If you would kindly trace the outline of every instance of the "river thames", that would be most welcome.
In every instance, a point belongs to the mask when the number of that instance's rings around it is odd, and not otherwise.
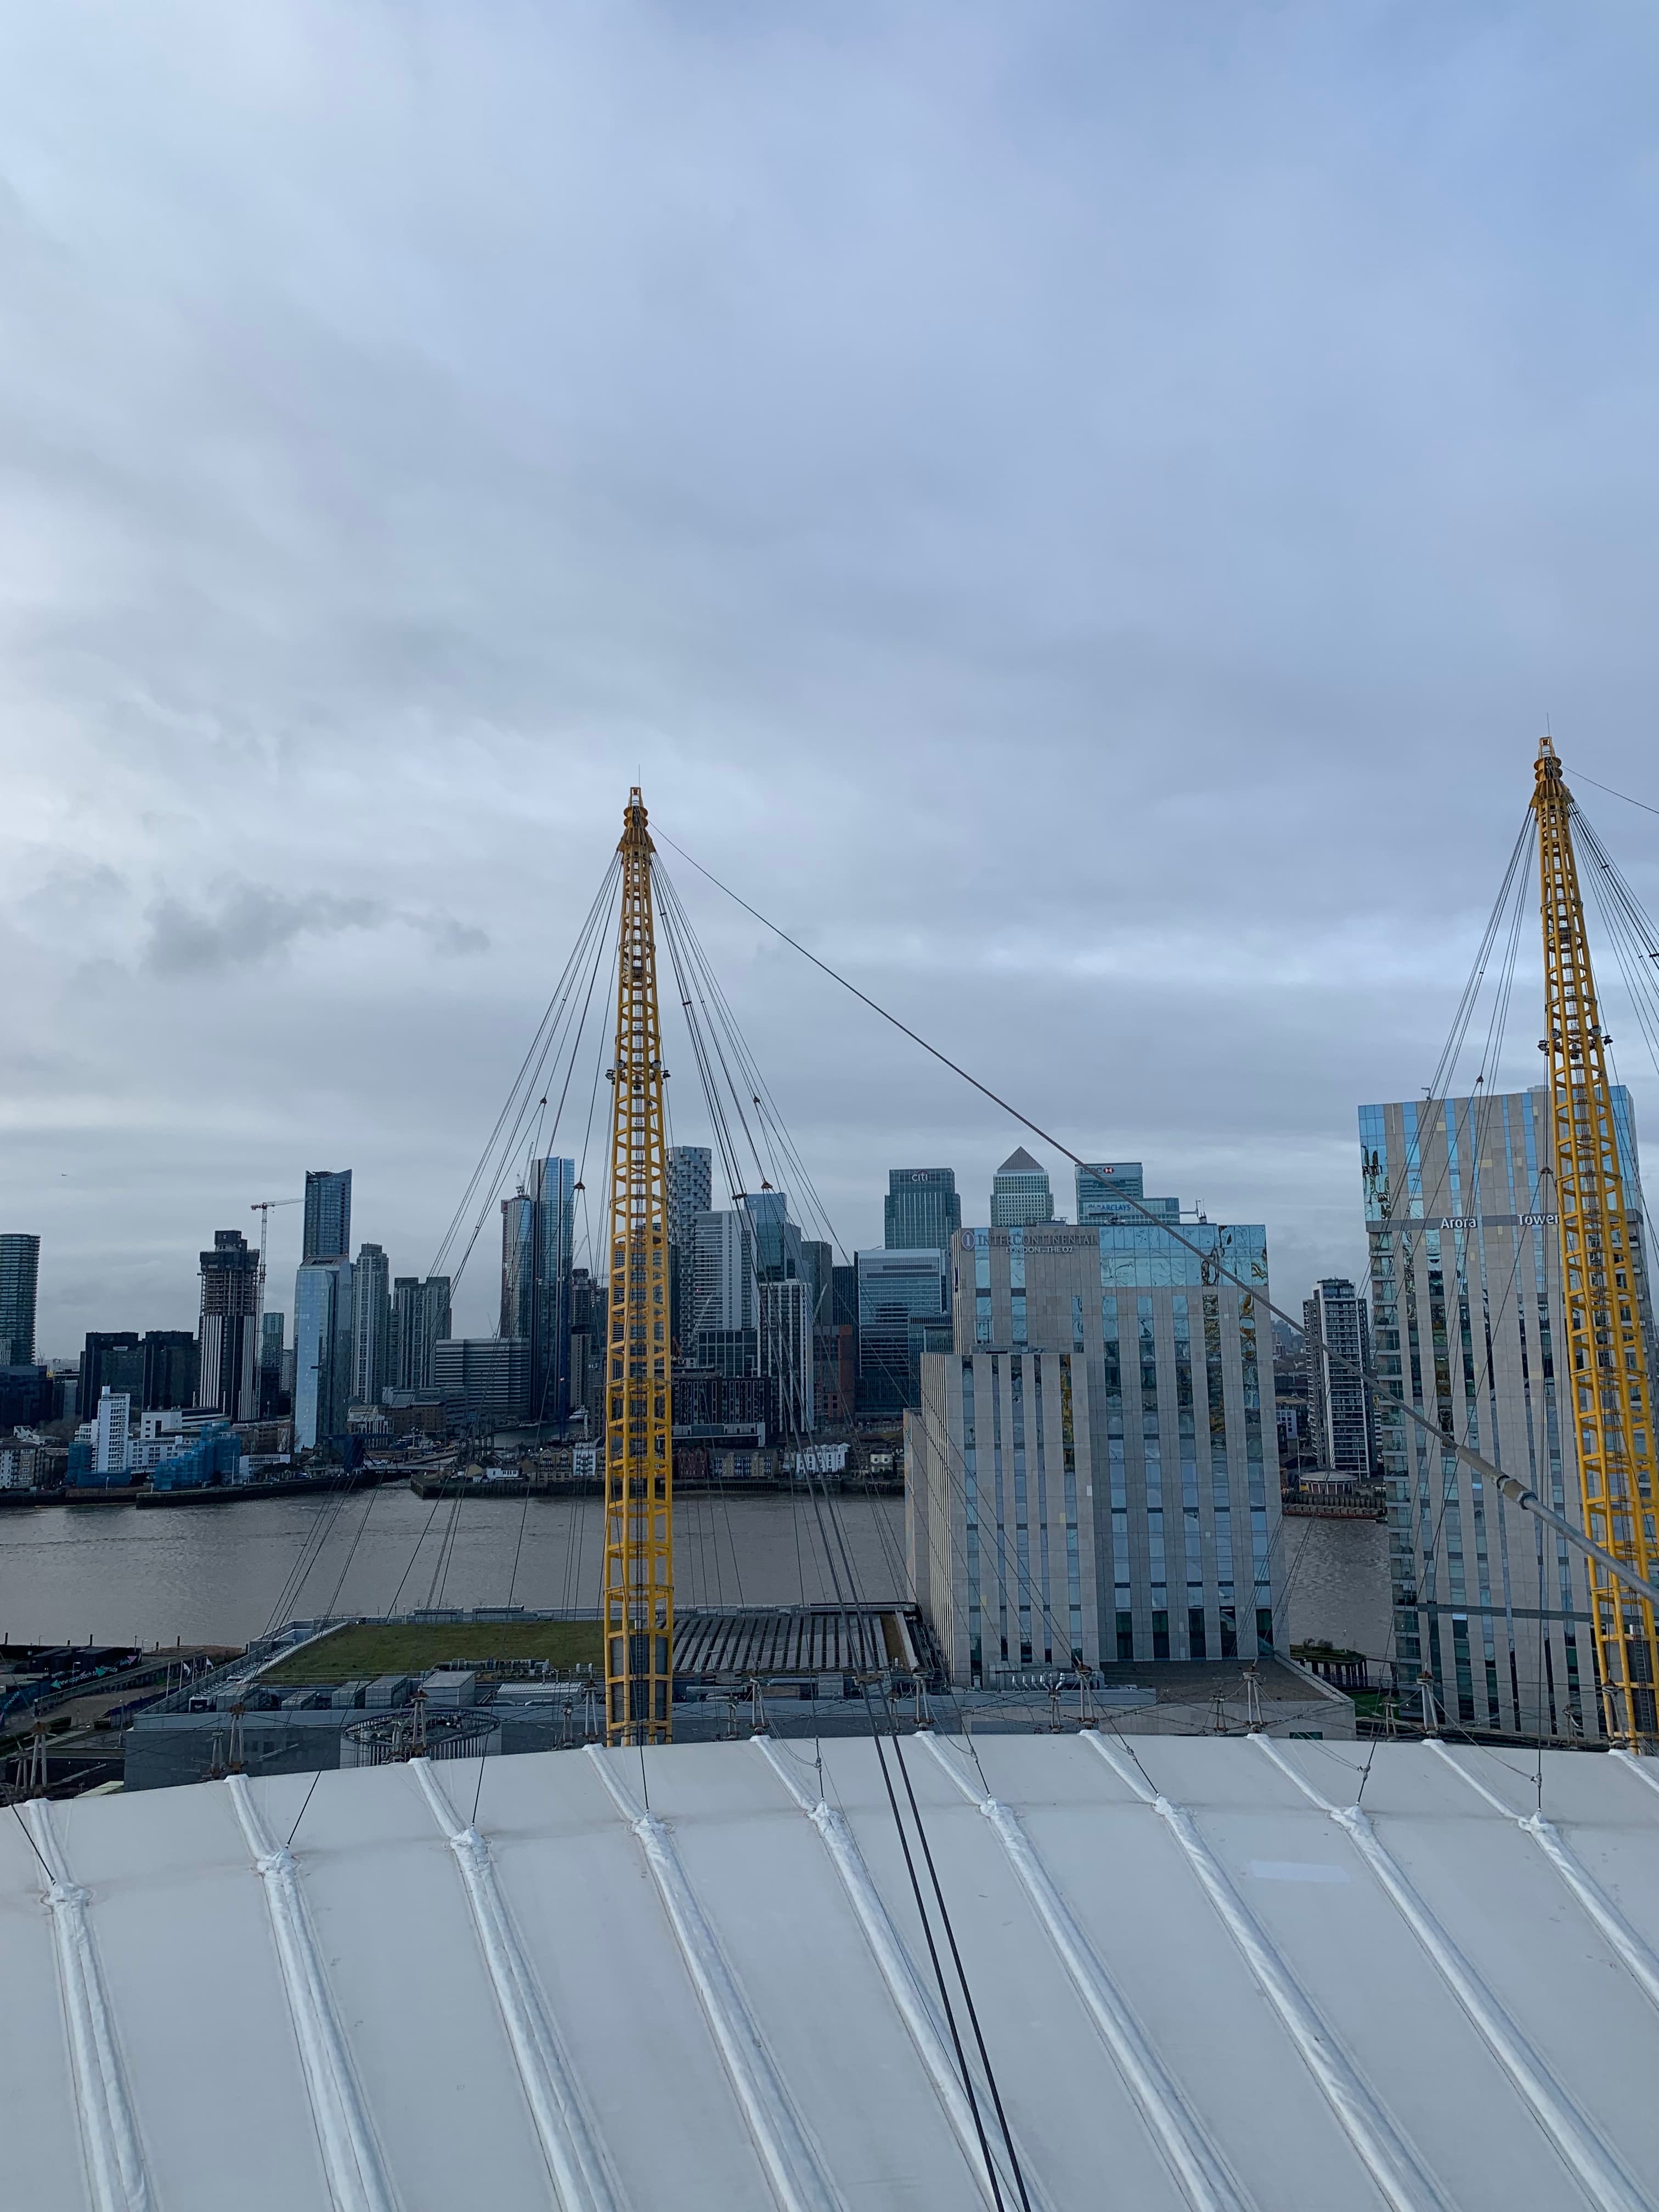
[[[0,1517],[0,1634],[14,1642],[241,1644],[289,1619],[451,1607],[519,1605],[530,1609],[597,1607],[601,1577],[602,1523],[600,1500],[420,1499],[402,1486],[369,1492],[139,1511],[132,1506],[40,1506]],[[676,1596],[686,1607],[817,1602],[836,1597],[812,1503],[775,1495],[745,1499],[690,1497],[676,1503]],[[835,1500],[862,1600],[895,1600],[906,1595],[902,1500],[844,1498]]]

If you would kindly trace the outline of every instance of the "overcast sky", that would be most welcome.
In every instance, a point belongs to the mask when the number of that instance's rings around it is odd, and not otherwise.
[[[1659,31],[1649,6],[935,4],[55,4],[0,20],[0,919],[8,1006],[0,1033],[0,1226],[41,1232],[41,1353],[72,1351],[85,1328],[190,1325],[199,1247],[320,1165],[356,1170],[356,1235],[425,1270],[603,872],[633,780],[675,842],[1083,1152],[1146,1159],[1149,1187],[1267,1227],[1279,1299],[1363,1262],[1354,1106],[1426,1085],[1522,813],[1546,716],[1570,765],[1654,804]],[[876,1243],[888,1166],[953,1164],[971,1221],[1019,1130],[878,1024],[665,854],[844,1242]],[[1584,788],[1588,810],[1650,904],[1659,903],[1659,818]],[[493,1322],[495,1228],[487,1224],[459,1318]],[[1536,1080],[1534,981],[1522,980],[1510,1079]],[[289,1301],[297,1208],[272,1215],[273,1303]],[[690,1061],[670,1034],[678,1134],[702,1135]],[[1625,1066],[1658,1145],[1659,1085]]]

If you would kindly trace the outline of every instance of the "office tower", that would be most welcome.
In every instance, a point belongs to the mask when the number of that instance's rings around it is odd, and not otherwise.
[[[951,1238],[962,1224],[960,1199],[956,1190],[954,1171],[947,1168],[890,1170],[889,1173],[889,1189],[884,1203],[884,1244],[888,1249],[948,1250]]]
[[[951,1353],[922,1359],[922,1405],[905,1423],[910,1568],[957,1680],[993,1682],[1002,1669],[1117,1661],[1246,1657],[1285,1646],[1271,1343],[1264,1340],[1267,1249],[1261,1226],[1201,1224],[1184,1231],[1195,1255],[1148,1223],[963,1231],[953,1246],[956,1338]],[[1217,1274],[1216,1262],[1254,1286],[1245,1292]]]
[[[771,1385],[772,1416],[778,1435],[787,1439],[810,1434],[816,1425],[811,1285],[798,1278],[763,1281],[759,1287],[760,1371]]]
[[[138,1333],[129,1331],[89,1331],[86,1335],[80,1363],[77,1389],[77,1405],[83,1421],[94,1418],[103,1389],[107,1386],[142,1402],[144,1381],[144,1363]]]
[[[1395,1659],[1407,1682],[1425,1670],[1448,1719],[1498,1731],[1596,1736],[1600,1732],[1585,1566],[1577,1552],[1498,1495],[1404,1415],[1404,1395],[1431,1425],[1491,1458],[1577,1525],[1582,1525],[1574,1404],[1563,1399],[1555,1355],[1564,1342],[1548,1091],[1542,1086],[1522,1093],[1362,1106],[1358,1120],[1370,1264],[1377,1456],[1389,1491]],[[1638,1210],[1627,1219],[1635,1279],[1625,1326],[1651,1330],[1650,1285]],[[1626,1190],[1638,1189],[1637,1145],[1627,1092],[1620,1085],[1611,1093]],[[1539,1591],[1539,1542],[1545,1547],[1545,1591]]]
[[[259,1419],[270,1419],[292,1408],[283,1407],[283,1374],[285,1326],[284,1315],[279,1310],[265,1312],[261,1317],[258,1376]]]
[[[392,1380],[398,1389],[422,1391],[434,1388],[432,1361],[436,1343],[451,1336],[451,1280],[446,1277],[397,1279],[393,1291],[392,1320],[393,1355]]]
[[[201,1288],[200,1354],[198,1395],[202,1406],[221,1412],[231,1423],[253,1418],[257,1409],[255,1385],[259,1292],[258,1255],[239,1231],[216,1231],[213,1249],[200,1253]]]
[[[191,1332],[180,1330],[152,1330],[145,1333],[142,1341],[143,1377],[140,1408],[144,1413],[195,1407],[199,1402],[200,1369],[198,1339]]]
[[[131,1401],[127,1393],[111,1393],[106,1385],[101,1391],[95,1418],[94,1470],[102,1475],[126,1473],[131,1466],[130,1431]]]
[[[349,1259],[336,1258],[302,1262],[296,1274],[295,1305],[295,1449],[314,1449],[343,1436],[352,1376],[351,1340],[354,1271]]]
[[[1052,1222],[1054,1212],[1052,1193],[1048,1174],[1024,1147],[1018,1147],[994,1176],[989,1218],[994,1228]]]
[[[382,1390],[392,1379],[391,1349],[392,1316],[388,1264],[383,1247],[368,1242],[360,1246],[353,1276],[351,1401],[378,1406]]]
[[[349,1252],[352,1172],[347,1171],[308,1171],[306,1177],[302,1254],[302,1263],[343,1259]]]
[[[574,1161],[550,1157],[532,1162],[526,1186],[502,1204],[502,1267],[500,1335],[522,1340],[527,1346],[526,1418],[562,1428],[569,1412],[570,1273],[573,1261]]]
[[[0,1234],[0,1365],[29,1366],[34,1363],[40,1237],[30,1233]]]
[[[1161,1219],[1179,1223],[1180,1202],[1172,1197],[1146,1197],[1141,1162],[1101,1162],[1080,1164],[1076,1170],[1077,1220],[1080,1225],[1142,1220],[1149,1212]]]
[[[521,1424],[529,1395],[529,1346],[524,1339],[500,1337],[473,1340],[441,1339],[433,1348],[433,1381],[453,1419],[473,1430]]]
[[[803,1241],[799,1227],[789,1218],[787,1195],[776,1190],[742,1194],[738,1205],[747,1216],[753,1232],[754,1266],[758,1281],[799,1280],[803,1273]]]
[[[831,1276],[830,1322],[832,1327],[848,1327],[857,1331],[859,1317],[857,1267],[855,1263],[833,1266]]]
[[[1323,1278],[1304,1304],[1304,1345],[1310,1437],[1318,1468],[1346,1477],[1365,1478],[1376,1463],[1371,1404],[1371,1352],[1368,1314],[1351,1280]]]
[[[858,1404],[862,1413],[896,1415],[916,1401],[921,1378],[913,1356],[912,1324],[943,1324],[949,1316],[945,1255],[939,1250],[879,1249],[856,1253],[858,1310]]]

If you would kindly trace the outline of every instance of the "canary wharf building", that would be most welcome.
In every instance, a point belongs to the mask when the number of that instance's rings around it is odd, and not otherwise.
[[[1263,1229],[1201,1223],[1182,1225],[1191,1252],[1158,1226],[1141,1223],[965,1229],[951,1241],[955,1349],[922,1358],[922,1405],[906,1417],[910,1573],[957,1681],[989,1683],[1024,1670],[1121,1661],[1222,1658],[1283,1648],[1278,1476]]]
[[[1561,1538],[1499,1498],[1402,1410],[1410,1404],[1437,1430],[1473,1447],[1581,1525],[1572,1389],[1556,1368],[1560,1287],[1547,1090],[1361,1107],[1359,1119],[1376,1352],[1378,1451],[1389,1492],[1395,1659],[1406,1681],[1427,1674],[1444,1718],[1487,1731],[1595,1737],[1601,1730],[1584,1562]],[[1638,1291],[1622,1317],[1626,1335],[1651,1326],[1638,1211],[1627,1221]],[[1627,1190],[1637,1191],[1637,1152],[1627,1093],[1620,1087],[1612,1096]]]

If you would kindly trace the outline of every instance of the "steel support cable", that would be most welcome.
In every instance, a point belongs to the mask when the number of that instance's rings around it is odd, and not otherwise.
[[[872,1739],[951,2039],[964,2090],[972,2114],[994,2199],[1000,2211],[1005,2202],[996,2161],[992,2157],[971,2069],[968,2063],[910,1844],[894,1789],[866,1680],[863,1686]],[[694,1041],[694,1054],[702,1078],[711,1122],[725,1164],[731,1164],[731,1133],[707,1053],[702,1047],[693,997],[713,1029],[706,995],[686,974],[691,964],[690,948],[696,941],[671,893],[660,903],[671,959]],[[994,2105],[1023,2212],[1030,2212],[1030,2202],[973,2001],[920,1812],[906,1771],[905,1784],[917,1835],[930,1872],[936,1904],[973,2026],[981,2060]],[[849,1654],[854,1645],[855,1617],[861,1631],[864,1617],[857,1598],[858,1579],[845,1535],[824,1487],[821,1504],[815,1494],[814,1507],[834,1599],[843,1620]],[[753,1142],[730,1071],[730,1063],[715,1036],[715,1054],[751,1148]],[[733,1056],[742,1067],[747,1049],[740,1054],[734,1040]],[[738,1178],[732,1175],[733,1196],[738,1195]]]
[[[992,2154],[973,2072],[969,2065],[909,1838],[888,1765],[883,1735],[870,1689],[868,1668],[859,1666],[859,1679],[872,1741],[963,2090],[972,2116],[988,2180],[999,2212],[1005,2204],[999,2167]],[[857,1576],[842,1530],[837,1528],[826,1491],[812,1495],[832,1589],[843,1624],[848,1656],[862,1657],[862,1613],[859,1604]],[[1030,2212],[1030,2201],[1008,2124],[935,1871],[933,1880],[937,1910],[945,1928],[975,2035],[980,2058],[1024,2212]],[[906,1779],[917,1836],[932,1870],[932,1856],[907,1773]],[[842,1560],[839,1568],[830,1540],[834,1528]],[[894,1747],[897,1754],[897,1729],[893,1725]],[[860,1632],[854,1637],[855,1618]]]
[[[690,923],[677,890],[665,873],[662,878],[689,945],[700,965],[710,999],[719,1011],[763,1124],[775,1132],[792,1179],[797,1182],[816,1217],[817,1224],[828,1231],[827,1240],[847,1258],[849,1251],[836,1236],[808,1171],[752,1050],[749,1047],[717,976]]]
[[[1075,1152],[784,931],[659,830],[658,836],[709,882],[816,968],[951,1073],[1077,1167],[1088,1164]],[[1456,1455],[1515,1504],[1559,1529],[1575,1547],[1593,1557],[1621,1583],[1651,1601],[1656,1587],[1642,1581],[1632,1570],[1538,1498],[1536,1492],[1466,1445],[1454,1444]],[[1300,1336],[1307,1334],[1304,1323],[1269,1299],[1260,1286],[1224,1264],[1140,1201],[1124,1195],[1119,1202],[1161,1231],[1216,1275],[1250,1296]],[[1348,1373],[1364,1379],[1363,1365],[1321,1340],[1325,1356]],[[1437,1438],[1444,1432],[1402,1399],[1400,1402],[1407,1418],[1425,1432]]]
[[[485,1214],[518,1147],[520,1135],[537,1094],[543,1069],[556,1044],[576,986],[604,933],[603,928],[620,874],[620,860],[614,855],[541,1020],[521,1062],[477,1163],[468,1181],[429,1272],[441,1273],[465,1224],[487,1173],[491,1180],[479,1214]],[[467,1247],[469,1255],[478,1231],[476,1224]]]
[[[1448,1083],[1473,1015],[1503,915],[1529,847],[1535,823],[1530,805],[1517,836],[1473,965],[1454,1015],[1448,1042],[1430,1085],[1431,1096],[1437,1096]]]
[[[556,1075],[560,1064],[565,1064],[564,1091],[566,1094],[580,1042],[581,1027],[570,1038],[566,1025],[573,997],[568,994],[558,1028],[537,1065],[513,1125],[501,1152],[460,1259],[452,1271],[453,1283],[460,1281],[491,1208],[499,1196],[531,1110],[531,1102],[550,1055]],[[604,962],[605,939],[603,933],[596,932],[591,940],[591,949],[583,966],[588,980],[582,1015],[583,1025],[597,976]],[[570,1045],[568,1063],[565,1065],[566,1042]]]

